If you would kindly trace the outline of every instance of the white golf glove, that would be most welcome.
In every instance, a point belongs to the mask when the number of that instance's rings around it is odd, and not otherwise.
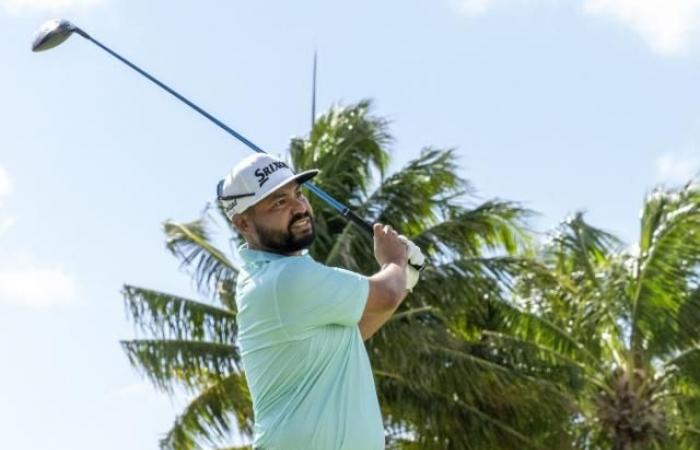
[[[408,261],[409,263],[406,267],[406,284],[407,290],[411,291],[419,281],[420,273],[425,263],[425,257],[419,247],[403,235],[398,235],[399,239],[406,245],[408,254]]]

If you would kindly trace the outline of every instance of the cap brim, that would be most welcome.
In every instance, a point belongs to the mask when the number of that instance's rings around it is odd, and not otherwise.
[[[294,180],[302,184],[310,180],[321,172],[320,171],[319,169],[312,169],[299,173],[289,181]]]
[[[293,181],[295,181],[302,184],[311,179],[321,172],[317,169],[311,169],[297,174],[282,181],[273,187],[264,195],[259,198],[252,204],[248,207],[251,207],[263,200],[280,188]]]

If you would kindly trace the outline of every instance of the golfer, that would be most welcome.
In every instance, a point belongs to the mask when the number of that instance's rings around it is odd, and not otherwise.
[[[242,160],[218,185],[218,196],[224,211],[246,242],[238,250],[244,262],[237,279],[238,338],[242,361],[254,408],[254,450],[381,450],[385,448],[384,429],[370,364],[363,341],[373,335],[389,318],[407,294],[407,246],[390,226],[374,224],[374,255],[381,269],[370,277],[339,268],[328,267],[313,260],[306,251],[315,238],[313,211],[300,185],[318,174],[319,170],[310,170],[295,174],[284,162],[266,154],[256,154]]]

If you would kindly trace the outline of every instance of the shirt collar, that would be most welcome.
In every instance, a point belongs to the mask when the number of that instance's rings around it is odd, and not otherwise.
[[[267,262],[276,260],[287,257],[287,255],[284,255],[260,250],[250,249],[246,243],[237,248],[240,256],[246,264],[260,262]],[[308,253],[308,249],[301,250],[301,256],[306,256]]]

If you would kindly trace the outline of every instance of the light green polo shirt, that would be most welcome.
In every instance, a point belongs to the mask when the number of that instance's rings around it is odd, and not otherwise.
[[[358,325],[368,297],[369,283],[367,277],[343,269],[327,267],[315,261],[309,256],[286,256],[248,249],[245,245],[239,251],[245,263],[238,276],[236,301],[238,309],[238,340],[246,377],[253,401],[255,424],[254,448],[268,450],[381,450],[385,448],[383,425],[370,364]]]

